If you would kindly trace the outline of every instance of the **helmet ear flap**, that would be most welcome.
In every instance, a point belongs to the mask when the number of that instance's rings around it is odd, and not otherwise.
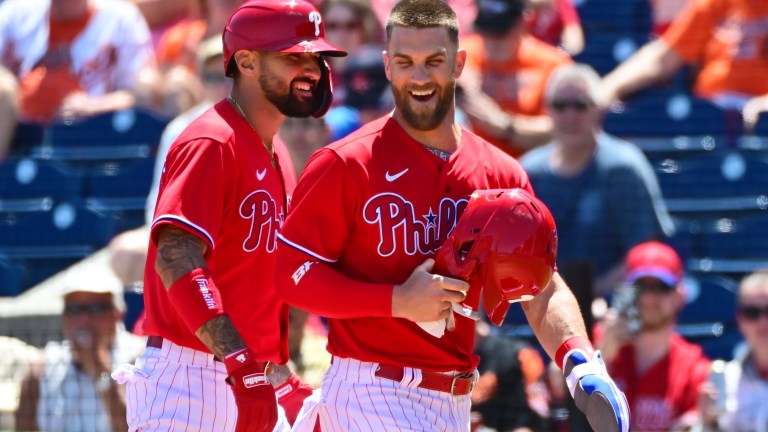
[[[473,256],[469,256],[469,250],[472,246],[472,242],[465,242],[457,247],[455,237],[451,236],[444,243],[437,253],[435,259],[435,264],[433,270],[434,273],[455,278],[465,281],[469,281],[470,277],[475,273],[479,265],[477,258]]]
[[[501,326],[511,305],[509,301],[505,299],[503,293],[504,287],[500,286],[501,281],[495,276],[497,263],[493,260],[489,260],[483,263],[481,274],[481,279],[483,288],[482,292],[483,306],[490,322],[497,326]]]
[[[315,96],[318,102],[316,109],[311,115],[315,118],[320,118],[324,116],[331,106],[333,99],[333,89],[331,75],[331,70],[329,65],[322,55],[317,58],[321,73],[320,78],[316,86],[315,92]]]

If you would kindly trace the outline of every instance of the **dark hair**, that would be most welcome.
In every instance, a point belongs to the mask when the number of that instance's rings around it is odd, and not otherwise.
[[[386,27],[387,44],[390,41],[392,30],[395,26],[422,28],[439,27],[445,28],[448,32],[449,37],[452,42],[458,44],[459,24],[458,19],[453,9],[442,0],[402,0],[392,10],[387,20]]]

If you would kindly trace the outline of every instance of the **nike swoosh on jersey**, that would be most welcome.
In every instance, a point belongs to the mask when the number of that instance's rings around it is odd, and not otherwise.
[[[396,180],[406,173],[409,169],[410,168],[407,168],[402,171],[398,173],[394,174],[390,174],[388,171],[385,173],[385,177],[388,182],[392,182]]]
[[[263,180],[266,174],[266,168],[265,168],[261,170],[257,170],[256,175],[258,181],[259,181]]]

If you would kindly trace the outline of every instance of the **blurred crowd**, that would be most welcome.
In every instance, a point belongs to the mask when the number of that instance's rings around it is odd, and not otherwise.
[[[447,0],[460,16],[461,46],[469,52],[466,68],[457,85],[458,115],[464,126],[522,161],[538,197],[550,207],[559,230],[558,264],[571,287],[586,286],[578,293],[591,314],[595,342],[632,408],[633,430],[768,431],[768,273],[759,270],[742,278],[733,315],[744,338],[725,363],[710,360],[699,346],[676,333],[677,317],[686,304],[685,263],[668,243],[675,230],[652,165],[637,146],[603,131],[603,115],[638,93],[668,81],[683,69],[690,75],[688,92],[738,114],[747,128],[755,126],[761,112],[768,109],[768,3],[748,0],[649,0],[652,21],[645,44],[604,77],[574,58],[590,45],[590,28],[583,28],[572,0]],[[226,20],[242,0],[0,0],[0,159],[18,154],[13,145],[17,125],[74,122],[97,114],[131,108],[146,109],[168,120],[157,150],[153,187],[146,202],[147,223],[151,220],[165,152],[185,126],[229,92],[231,82],[224,77],[221,33]],[[14,341],[1,342],[24,362],[0,364],[0,375],[18,382],[15,426],[20,430],[119,430],[125,417],[118,387],[104,374],[141,353],[141,320],[133,329],[123,329],[122,287],[142,282],[149,230],[144,226],[118,235],[108,247],[113,278],[94,275],[62,284],[64,341],[52,341],[41,351]],[[278,134],[289,149],[298,175],[315,150],[390,112],[394,105],[381,54],[386,49],[383,20],[396,0],[318,0],[328,41],[350,52],[348,57],[328,58],[333,75],[334,104],[324,118],[287,118]],[[569,403],[561,375],[553,374],[541,351],[527,339],[511,336],[480,321],[475,349],[481,355],[480,378],[472,396],[475,412],[473,427],[480,431],[589,430]],[[290,351],[297,368],[314,385],[326,364],[322,318],[293,310]]]

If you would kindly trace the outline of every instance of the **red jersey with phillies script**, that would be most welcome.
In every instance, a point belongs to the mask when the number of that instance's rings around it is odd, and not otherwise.
[[[440,159],[414,140],[389,116],[370,123],[342,140],[320,150],[310,159],[297,186],[291,211],[280,234],[277,275],[280,293],[294,306],[329,318],[328,350],[333,355],[365,361],[414,367],[432,371],[471,371],[479,361],[473,353],[474,324],[472,320],[456,315],[456,328],[437,339],[413,322],[391,316],[392,286],[404,282],[416,267],[435,254],[465,208],[470,194],[478,189],[519,187],[531,191],[527,176],[516,160],[464,129],[460,145],[447,162]]]
[[[669,353],[653,365],[644,373],[638,374],[635,359],[635,347],[631,344],[624,345],[609,366],[610,375],[625,394],[630,406],[632,428],[643,431],[664,431],[671,430],[682,416],[697,409],[700,385],[707,380],[710,363],[699,346],[690,343],[677,334],[671,336]]]
[[[276,361],[284,364],[288,359],[287,342],[288,307],[277,295],[273,279],[277,232],[287,211],[296,181],[292,162],[285,146],[275,137],[273,145],[279,170],[273,168],[269,155],[258,135],[226,100],[222,100],[190,124],[170,147],[162,174],[146,266],[144,295],[146,308],[145,334],[164,337],[179,345],[209,352],[206,346],[188,329],[179,315],[154,267],[157,254],[157,233],[160,226],[171,224],[200,237],[208,246],[205,258],[214,282],[220,291],[224,310],[259,361]]]

